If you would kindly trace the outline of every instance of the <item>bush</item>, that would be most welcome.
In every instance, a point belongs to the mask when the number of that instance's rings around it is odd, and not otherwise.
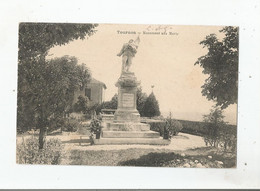
[[[61,131],[73,132],[77,131],[81,126],[82,124],[75,118],[70,117],[72,118],[70,118],[59,117],[51,119],[49,124],[48,133],[49,133],[53,131],[61,128],[63,130]]]
[[[147,122],[150,126],[150,130],[155,131],[160,133],[160,136],[163,136],[164,134],[164,128],[166,124],[166,122],[165,121],[161,121],[159,122]]]
[[[181,132],[195,135],[199,136],[203,136],[205,143],[210,146],[214,146],[214,138],[216,137],[216,143],[220,146],[225,150],[234,151],[236,150],[237,134],[237,127],[236,125],[226,124],[222,124],[217,131],[214,126],[213,127],[210,123],[204,122],[191,121],[183,120],[177,120],[182,123],[183,127],[182,131]],[[213,136],[215,132],[215,136]]]
[[[64,131],[72,132],[76,132],[78,129],[82,127],[82,125],[77,119],[73,118],[70,118],[66,119],[65,123],[62,129]]]
[[[167,126],[167,131],[169,131],[169,134],[174,136],[177,135],[178,135],[178,134],[182,129],[183,128],[182,124],[178,121],[174,119],[168,118],[166,121],[166,123],[168,127]]]
[[[232,126],[231,126],[225,125],[227,126],[223,126],[220,130],[220,134],[219,139],[220,144],[224,151],[227,151],[236,152],[237,148],[237,131],[236,127]]]
[[[88,112],[84,114],[82,118],[83,121],[90,120],[92,118],[93,114],[89,112]]]
[[[61,141],[58,139],[51,139],[47,141],[46,142],[43,148],[44,149],[39,150],[39,140],[36,138],[28,138],[21,144],[17,146],[17,157],[16,159],[18,164],[60,164],[61,160],[61,156],[62,148]]]
[[[237,141],[236,137],[237,131],[236,133],[236,128],[231,128],[233,127],[229,125],[223,120],[224,118],[223,112],[222,108],[214,107],[209,114],[204,116],[204,120],[205,124],[206,132],[204,136],[204,140],[207,146],[208,145],[213,146],[219,149],[226,151],[230,150],[228,151],[235,152],[236,150],[236,141]]]
[[[175,119],[167,118],[166,120],[157,122],[148,122],[146,123],[150,124],[150,130],[155,131],[160,133],[160,136],[164,136],[165,133],[167,133],[169,137],[173,136],[178,135],[178,134],[182,129],[183,128],[181,123]]]
[[[212,124],[209,123],[204,126],[207,128],[206,134],[204,135],[203,136],[205,142],[207,146],[213,146],[221,150],[225,151],[229,151],[234,152],[236,151],[237,138],[236,134],[237,136],[236,126],[231,125],[223,124],[220,126],[216,126],[213,124]]]
[[[51,118],[49,122],[48,134],[49,133],[53,131],[61,128],[65,125],[66,121],[66,118],[61,117],[57,117],[55,118]]]
[[[95,114],[100,114],[102,109],[112,109],[116,110],[117,109],[118,101],[118,96],[119,95],[115,94],[110,101],[103,102],[100,104],[95,104],[92,106],[91,106],[89,110],[94,111],[97,113]]]
[[[87,111],[89,100],[87,97],[84,97],[80,95],[78,98],[78,101],[74,104],[73,109],[75,112],[80,112],[85,113]]]

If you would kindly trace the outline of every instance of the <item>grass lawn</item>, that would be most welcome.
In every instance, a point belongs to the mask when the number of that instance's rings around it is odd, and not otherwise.
[[[104,166],[135,166],[158,167],[185,167],[218,168],[234,168],[236,165],[236,159],[235,155],[216,152],[214,149],[205,147],[185,151],[186,154],[182,154],[168,150],[151,149],[135,148],[120,150],[111,150],[107,151],[103,150],[84,150],[86,151],[78,150],[71,150],[69,160],[71,165],[81,165]]]

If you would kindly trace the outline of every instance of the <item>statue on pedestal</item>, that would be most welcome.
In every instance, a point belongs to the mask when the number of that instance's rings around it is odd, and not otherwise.
[[[130,67],[132,64],[132,59],[135,55],[137,51],[137,50],[140,40],[139,35],[136,40],[130,39],[129,42],[124,44],[121,50],[117,55],[118,57],[122,56],[122,73],[125,72],[129,72]]]
[[[122,71],[120,76],[118,80],[115,85],[118,87],[118,95],[117,110],[115,111],[113,121],[106,122],[106,127],[102,129],[101,138],[99,139],[93,139],[95,144],[150,144],[163,145],[167,145],[171,142],[168,140],[164,140],[160,138],[160,133],[156,132],[150,130],[150,125],[145,123],[141,123],[141,118],[139,113],[137,109],[137,88],[140,84],[135,75],[134,72],[129,71],[132,64],[132,59],[137,52],[138,45],[140,41],[139,36],[135,41],[131,39],[129,42],[124,44],[120,52],[116,56],[122,56]]]

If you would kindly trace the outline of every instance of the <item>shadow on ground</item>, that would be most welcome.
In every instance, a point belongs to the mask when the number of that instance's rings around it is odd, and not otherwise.
[[[203,148],[190,149],[190,150],[184,153],[174,152],[170,150],[162,150],[134,148],[122,150],[83,150],[72,150],[70,156],[70,165],[80,165],[103,166],[122,166],[163,167],[181,167],[204,168],[234,168],[236,165],[236,156],[223,153],[217,153],[213,148],[207,148],[203,147]]]
[[[71,139],[66,141],[62,141],[62,143],[91,143],[90,139],[81,139],[77,138],[79,139]]]
[[[173,138],[171,139],[188,139],[190,138],[184,135],[180,135],[180,134],[176,136],[171,137]]]
[[[146,155],[144,155],[139,158],[121,162],[118,163],[119,166],[138,166],[155,167],[162,166],[166,163],[170,162],[171,161],[175,161],[175,165],[177,166],[183,159],[179,154],[176,154],[172,152],[170,153],[153,153],[153,152]]]
[[[218,151],[215,147],[202,147],[200,148],[190,149],[186,150],[184,155],[177,154],[178,152],[167,152],[160,153],[156,152],[156,153],[151,152],[146,155],[140,156],[140,158],[121,162],[118,163],[119,166],[139,166],[160,167],[182,167],[186,165],[184,164],[189,164],[190,168],[191,167],[197,168],[196,164],[200,163],[203,167],[210,168],[236,168],[236,156],[234,153],[222,152]]]

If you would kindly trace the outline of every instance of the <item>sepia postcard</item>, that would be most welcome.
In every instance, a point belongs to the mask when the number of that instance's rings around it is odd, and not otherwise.
[[[260,188],[260,153],[260,120],[259,116],[260,100],[259,78],[260,24],[260,1],[210,0],[183,1],[171,0],[141,0],[122,1],[118,0],[32,1],[14,1],[0,1],[1,29],[0,41],[1,57],[0,72],[1,96],[0,183],[0,189],[172,189],[253,189]]]
[[[238,102],[239,26],[211,26],[144,24],[101,24],[20,22],[19,26],[18,39],[18,83],[17,108],[16,164],[107,166],[158,167],[183,168],[237,168],[237,106]]]

